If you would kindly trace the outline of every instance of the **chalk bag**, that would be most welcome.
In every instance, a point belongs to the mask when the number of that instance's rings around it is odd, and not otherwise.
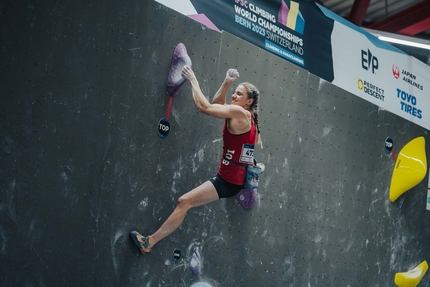
[[[245,183],[244,188],[247,189],[254,189],[258,188],[259,176],[263,171],[264,170],[259,163],[256,165],[250,165],[247,167]]]

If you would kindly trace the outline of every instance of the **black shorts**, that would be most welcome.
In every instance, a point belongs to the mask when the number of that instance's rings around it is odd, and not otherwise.
[[[234,196],[241,191],[244,187],[243,185],[238,185],[232,184],[226,181],[218,174],[210,180],[213,184],[218,194],[219,198],[226,198]]]

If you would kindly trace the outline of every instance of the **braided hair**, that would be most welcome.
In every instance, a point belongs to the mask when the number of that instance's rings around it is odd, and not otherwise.
[[[243,85],[247,91],[247,94],[249,99],[253,99],[253,102],[249,109],[251,109],[258,135],[257,138],[257,143],[260,144],[261,148],[263,147],[260,133],[261,129],[259,122],[259,108],[258,110],[259,104],[259,99],[260,93],[258,89],[252,84],[248,82],[244,82],[239,85]]]

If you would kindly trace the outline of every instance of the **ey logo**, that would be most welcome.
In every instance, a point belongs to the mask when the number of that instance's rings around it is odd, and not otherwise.
[[[362,68],[366,70],[371,70],[373,74],[375,74],[375,70],[377,70],[379,66],[378,62],[378,58],[373,55],[370,51],[369,48],[367,51],[361,50],[361,58]]]
[[[299,3],[292,1],[290,1],[290,7],[289,7],[285,4],[284,0],[281,0],[281,6],[278,13],[278,22],[297,32],[301,34],[303,34],[304,31],[305,21],[299,9]]]

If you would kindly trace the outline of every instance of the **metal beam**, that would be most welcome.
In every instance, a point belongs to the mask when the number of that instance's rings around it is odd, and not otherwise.
[[[363,22],[366,13],[369,5],[370,4],[370,0],[355,0],[351,9],[348,19],[351,22],[356,25],[361,26]]]
[[[408,27],[398,31],[398,33],[405,35],[413,36],[417,34],[426,30],[430,29],[430,17],[417,23]]]
[[[424,24],[426,24],[428,20],[426,19],[430,18],[430,0],[425,0],[414,5],[406,9],[388,17],[380,21],[375,23],[368,26],[368,28],[383,31],[389,32],[396,33],[405,29],[408,31],[407,28],[416,26],[416,29],[411,28],[414,32],[422,28],[422,25],[417,25],[419,23],[423,21]]]

